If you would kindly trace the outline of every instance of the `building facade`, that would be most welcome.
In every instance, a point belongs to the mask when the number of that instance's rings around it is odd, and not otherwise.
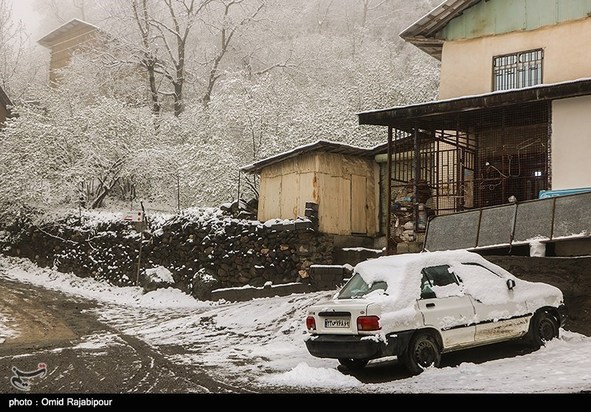
[[[385,126],[388,132],[389,209],[396,209],[396,193],[411,180],[415,186],[415,194],[419,192],[418,182],[429,185],[432,196],[423,207],[436,215],[505,204],[510,202],[537,199],[541,191],[590,187],[591,118],[585,114],[591,111],[591,51],[584,46],[591,30],[591,2],[584,0],[447,0],[401,33],[401,37],[441,61],[439,100],[406,106],[358,113],[360,124]],[[415,201],[414,229],[419,230],[419,202]],[[385,210],[390,219],[389,227],[396,223],[394,212]],[[396,242],[388,236],[389,247],[395,250]]]
[[[89,23],[77,19],[73,19],[57,28],[39,40],[38,43],[50,50],[49,77],[50,84],[58,83],[60,78],[59,71],[69,65],[75,53],[90,50],[94,50],[100,46],[106,35],[101,29]]]
[[[379,169],[374,159],[383,146],[371,150],[328,141],[319,141],[312,144],[302,146],[243,167],[241,171],[260,176],[257,220],[264,221],[275,219],[295,219],[306,216],[307,206],[314,205],[314,214],[318,221],[318,230],[322,233],[347,236],[375,237],[379,231],[378,213],[379,195]]]

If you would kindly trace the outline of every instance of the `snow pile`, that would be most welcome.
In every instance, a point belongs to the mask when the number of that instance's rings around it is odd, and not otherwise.
[[[17,335],[17,332],[8,326],[9,320],[8,318],[1,313],[0,314],[0,344],[4,342],[7,338]]]
[[[166,283],[173,284],[174,280],[172,274],[169,270],[162,266],[158,266],[158,267],[147,269],[146,268],[145,273],[149,281],[153,282],[162,283]]]

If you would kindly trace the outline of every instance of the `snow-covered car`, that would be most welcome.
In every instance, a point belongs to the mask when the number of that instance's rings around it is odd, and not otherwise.
[[[356,265],[352,276],[332,299],[309,307],[306,320],[307,334],[305,343],[309,353],[315,357],[336,359],[349,369],[364,368],[370,360],[395,356],[412,374],[419,374],[426,368],[439,366],[443,353],[506,341],[520,339],[537,349],[553,338],[559,337],[559,331],[567,319],[567,311],[561,290],[551,285],[519,279],[476,253],[462,250],[385,256],[365,261]]]

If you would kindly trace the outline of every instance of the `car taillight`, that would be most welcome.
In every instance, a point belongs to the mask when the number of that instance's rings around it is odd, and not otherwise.
[[[371,331],[380,330],[381,328],[380,324],[380,320],[378,316],[361,316],[357,318],[357,327],[358,331]]]
[[[306,326],[308,330],[316,330],[316,326],[315,319],[313,316],[308,316],[306,319]]]

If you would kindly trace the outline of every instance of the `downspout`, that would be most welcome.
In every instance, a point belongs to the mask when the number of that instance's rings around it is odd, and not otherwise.
[[[418,188],[420,176],[420,161],[419,154],[420,156],[419,143],[419,137],[417,124],[415,122],[414,129],[414,195],[415,199],[414,206],[414,216],[415,232],[418,232],[419,227],[418,226]]]

